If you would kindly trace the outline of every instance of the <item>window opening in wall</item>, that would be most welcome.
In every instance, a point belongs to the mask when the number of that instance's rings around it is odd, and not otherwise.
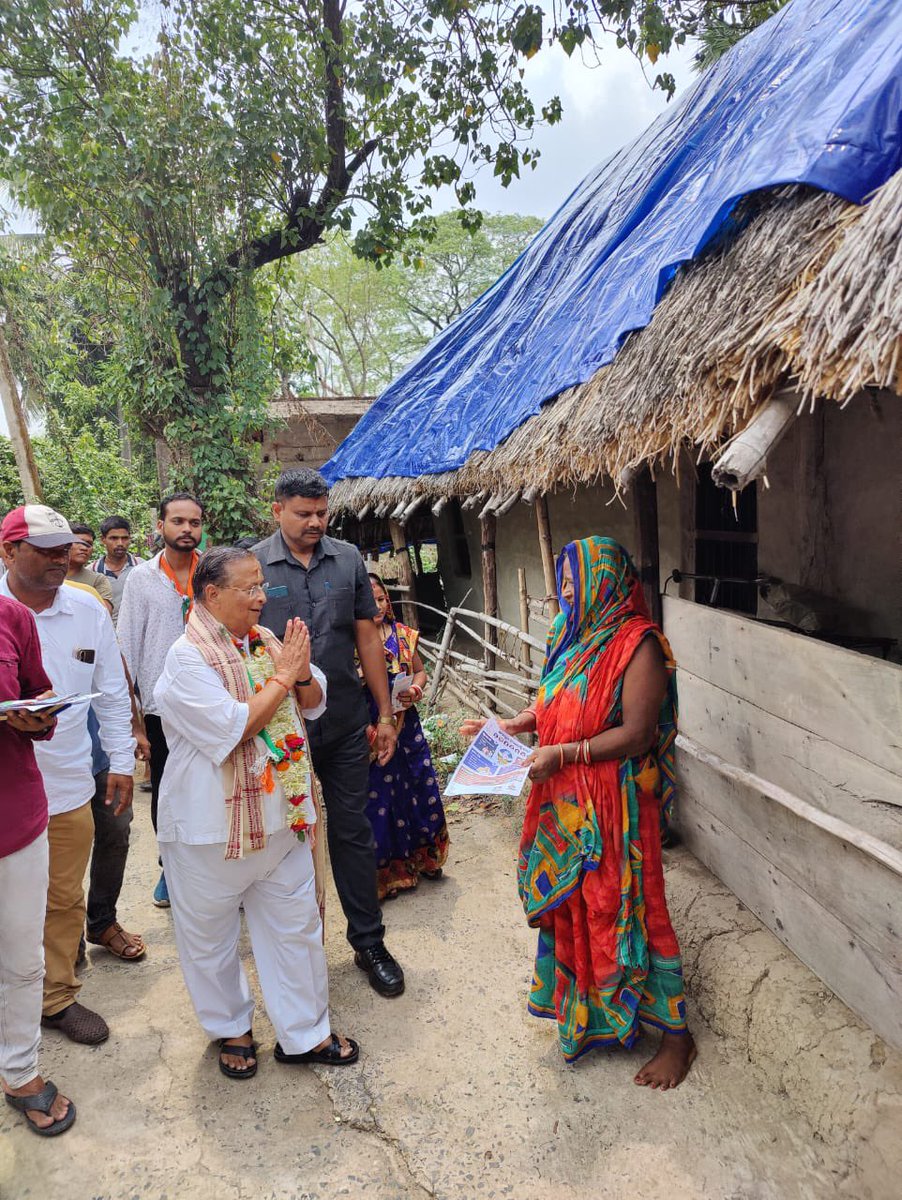
[[[749,486],[735,496],[729,490],[715,486],[711,477],[711,463],[699,465],[696,489],[695,552],[695,575],[708,578],[695,578],[695,598],[698,602],[736,611],[755,614],[757,610],[757,589],[755,581],[758,573],[757,542],[757,494],[755,485]]]

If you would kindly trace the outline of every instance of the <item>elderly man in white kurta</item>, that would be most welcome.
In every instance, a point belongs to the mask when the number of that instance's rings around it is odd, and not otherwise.
[[[316,719],[326,708],[326,679],[310,661],[310,638],[302,621],[291,621],[282,643],[256,623],[266,598],[258,560],[247,550],[217,547],[203,555],[194,578],[195,606],[182,637],[172,646],[154,693],[170,751],[160,789],[157,833],[172,906],[176,939],[185,981],[199,1021],[209,1037],[220,1041],[219,1068],[230,1078],[250,1079],[257,1071],[257,1048],[252,1034],[253,999],[239,958],[240,910],[243,906],[266,1008],[277,1035],[277,1062],[346,1065],[359,1058],[356,1042],[332,1034],[328,1011],[328,983],[310,840],[318,833],[303,718]]]

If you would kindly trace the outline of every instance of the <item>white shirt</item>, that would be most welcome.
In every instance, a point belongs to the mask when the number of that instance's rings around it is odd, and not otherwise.
[[[50,607],[41,612],[33,612],[41,645],[43,664],[57,694],[101,692],[92,703],[99,722],[101,744],[110,759],[110,772],[131,776],[134,771],[135,740],[132,735],[130,695],[109,611],[87,592],[62,585]],[[54,735],[49,741],[34,742],[37,762],[43,777],[51,817],[74,810],[89,802],[95,789],[92,767],[92,748],[87,722],[89,702],[73,705],[59,714]],[[8,584],[8,575],[0,581],[0,593],[15,600]]]
[[[159,791],[157,822],[158,841],[188,844],[225,844],[228,840],[229,811],[225,802],[233,789],[233,768],[225,762],[233,749],[241,742],[248,718],[248,705],[231,697],[217,672],[206,663],[197,647],[183,635],[170,648],[154,692],[155,707],[160,714],[169,752]],[[286,827],[287,804],[276,772],[274,792],[263,796],[264,833],[268,836]],[[317,719],[326,709],[327,678],[313,665],[310,670],[322,689],[322,701],[314,708],[301,710],[308,720]],[[255,748],[260,757],[268,753],[262,739],[255,737]]]

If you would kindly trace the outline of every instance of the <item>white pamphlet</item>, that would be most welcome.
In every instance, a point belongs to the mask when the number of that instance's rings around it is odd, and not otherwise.
[[[90,694],[72,694],[61,696],[55,696],[43,699],[21,699],[0,701],[0,720],[5,720],[8,714],[23,711],[33,714],[41,712],[48,712],[52,715],[78,703],[88,703],[102,693],[92,693]]]
[[[400,694],[408,690],[413,682],[413,676],[404,673],[400,673],[395,679],[392,686],[391,693],[393,712],[396,713],[403,711],[403,706],[399,698]]]
[[[445,796],[470,795],[519,795],[528,774],[528,768],[521,764],[532,753],[531,749],[501,730],[495,719],[488,721],[467,749],[445,788]]]

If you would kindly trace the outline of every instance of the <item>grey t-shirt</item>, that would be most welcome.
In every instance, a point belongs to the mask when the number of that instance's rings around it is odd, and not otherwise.
[[[112,615],[114,626],[117,625],[119,612],[124,591],[125,584],[128,574],[142,561],[129,553],[123,568],[117,576],[106,564],[103,555],[91,564],[91,568],[107,579],[112,593],[113,611]]]
[[[328,706],[322,717],[309,723],[311,743],[327,744],[359,729],[368,722],[368,714],[355,661],[355,620],[372,619],[377,610],[363,560],[357,548],[348,543],[326,536],[318,544],[306,568],[292,555],[279,531],[253,548],[271,590],[259,621],[281,639],[289,618],[301,617],[311,634],[312,660],[325,674],[328,682]]]

